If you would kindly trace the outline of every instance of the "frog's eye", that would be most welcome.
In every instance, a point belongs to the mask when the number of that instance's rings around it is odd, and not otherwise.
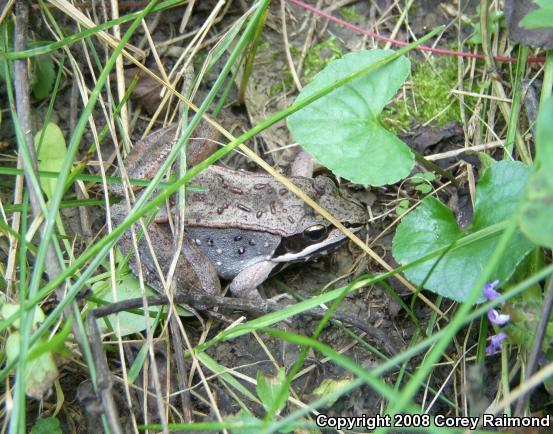
[[[318,241],[322,239],[326,234],[327,232],[327,228],[323,225],[314,225],[310,227],[309,227],[304,230],[304,234],[309,240],[314,241]]]

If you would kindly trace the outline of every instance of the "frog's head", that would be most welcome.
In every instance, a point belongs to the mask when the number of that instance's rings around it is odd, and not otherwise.
[[[309,260],[316,256],[323,255],[330,249],[339,245],[347,238],[345,234],[308,206],[306,204],[304,216],[296,233],[290,236],[283,237],[281,244],[275,253],[274,261],[281,262],[304,260]],[[358,232],[366,224],[368,215],[365,209],[359,204],[339,190],[331,179],[323,176],[314,179],[314,193],[308,195],[344,225],[353,232]]]

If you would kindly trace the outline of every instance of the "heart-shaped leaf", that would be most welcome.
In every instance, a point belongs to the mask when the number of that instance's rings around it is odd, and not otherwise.
[[[473,233],[505,220],[515,212],[523,194],[528,177],[529,169],[521,162],[502,161],[495,163],[483,173],[477,187],[473,223],[469,229],[461,231],[451,210],[435,198],[427,197],[416,210],[404,217],[396,232],[393,242],[393,254],[396,260],[403,265],[407,264],[434,250],[449,246],[455,241],[468,234]],[[492,237],[481,239],[463,247],[455,248],[444,254],[442,258],[434,258],[405,271],[405,276],[418,286],[427,278],[424,288],[460,302],[466,300],[486,263],[496,248],[499,235]],[[493,280],[497,279],[503,282],[509,279],[518,264],[532,248],[533,244],[517,231],[493,274]]]
[[[537,244],[553,248],[553,180],[551,176],[553,169],[553,98],[549,98],[543,106],[538,119],[536,136],[537,162],[528,184],[527,193],[520,218],[520,226],[525,235]]]
[[[338,175],[359,184],[382,185],[396,182],[409,175],[414,163],[414,157],[407,145],[381,125],[379,117],[383,108],[396,93],[409,74],[410,62],[405,56],[400,58],[370,73],[356,79],[317,100],[288,118],[288,126],[294,138],[317,160]],[[391,55],[391,50],[376,50],[352,52],[332,62],[318,74],[301,92],[296,101],[300,101],[356,71]]]

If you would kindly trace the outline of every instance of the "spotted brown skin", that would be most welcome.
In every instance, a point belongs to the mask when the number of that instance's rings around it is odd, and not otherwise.
[[[268,174],[240,171],[218,166],[211,166],[194,178],[191,183],[195,186],[201,187],[204,191],[192,191],[187,194],[185,217],[185,226],[212,228],[238,228],[270,233],[284,237],[290,237],[302,233],[309,228],[316,225],[331,225],[279,182]],[[326,177],[309,178],[292,176],[288,179],[345,225],[362,224],[366,219],[366,213],[359,205],[341,196],[332,180]]]

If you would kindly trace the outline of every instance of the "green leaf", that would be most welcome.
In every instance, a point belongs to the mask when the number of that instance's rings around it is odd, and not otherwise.
[[[550,0],[534,0],[534,3],[538,5],[539,8],[530,12],[520,21],[520,25],[528,29],[544,28],[548,28],[553,27],[553,2]]]
[[[491,11],[488,17],[487,24],[489,34],[496,34],[498,31],[500,26],[505,28],[505,20],[503,11]],[[468,42],[472,44],[478,45],[482,43],[481,29],[481,25],[479,21],[473,24],[473,33]],[[477,6],[478,17],[480,14],[479,10],[480,10],[479,6]]]
[[[400,200],[395,208],[395,213],[399,216],[403,215],[407,210],[409,207],[409,200],[407,199],[404,199]]]
[[[257,384],[256,388],[257,394],[261,400],[266,411],[270,410],[276,402],[281,388],[285,380],[285,374],[284,369],[280,369],[276,377],[268,377],[259,371],[257,375]],[[279,403],[279,407],[276,412],[277,415],[283,408],[288,397],[288,391],[285,398]]]
[[[466,231],[460,229],[451,210],[433,197],[426,198],[416,210],[404,217],[395,234],[392,251],[396,260],[403,265],[407,264],[436,249],[449,246],[462,237],[506,220],[516,211],[525,187],[529,170],[523,163],[500,160],[483,173],[477,187],[473,223]],[[440,258],[434,258],[405,271],[406,276],[417,285],[422,284],[428,276],[424,288],[462,303],[468,297],[471,289],[479,278],[481,271],[497,245],[498,235],[479,240],[464,247],[451,249]],[[509,279],[518,264],[532,248],[533,244],[524,237],[521,232],[517,232],[513,237],[498,266],[493,275],[493,280],[497,279],[503,282]]]
[[[31,434],[63,434],[61,429],[60,422],[56,417],[48,417],[46,418],[41,418],[36,421],[31,430]]]
[[[522,230],[528,238],[537,244],[548,247],[553,247],[553,180],[551,176],[553,169],[553,98],[549,98],[543,105],[538,118],[536,137],[536,148],[537,160],[529,181],[525,201],[523,205],[519,223]]]
[[[255,434],[259,433],[262,421],[251,414],[242,409],[235,417],[231,418],[232,421],[243,425],[243,426],[232,428],[231,431],[234,434]]]
[[[380,124],[381,111],[401,86],[409,74],[410,62],[405,56],[394,61],[339,88],[290,116],[288,120],[289,129],[296,140],[317,160],[338,175],[360,184],[381,185],[393,183],[408,176],[414,164],[413,154],[406,144]],[[301,92],[296,101],[302,100],[340,79],[389,55],[391,50],[376,50],[352,52],[332,62],[318,74]]]
[[[0,308],[0,319],[6,319],[10,317],[15,314],[19,314],[20,307],[18,304],[4,303]],[[35,310],[32,327],[35,329],[36,325],[44,321],[45,316],[41,308],[37,307]],[[12,325],[14,328],[19,329],[20,325],[19,319],[16,319]]]
[[[36,99],[41,100],[49,96],[54,84],[56,75],[55,72],[54,63],[52,59],[49,55],[41,55],[32,58],[32,62],[33,70],[31,76],[31,87],[33,95]]]
[[[49,352],[53,354],[56,353],[69,357],[71,357],[71,352],[64,346],[65,340],[66,342],[71,331],[71,326],[72,322],[71,317],[65,324],[60,332],[55,334],[55,335],[42,344],[35,344],[32,349],[28,354],[28,359],[33,360],[45,353]]]
[[[432,172],[422,172],[414,174],[409,181],[413,184],[418,184],[424,182],[432,182],[436,179],[434,173]]]
[[[417,190],[424,194],[430,193],[429,192],[432,190],[432,186],[428,184],[420,184],[415,187],[416,191]]]
[[[324,396],[328,395],[340,390],[350,384],[355,380],[351,379],[344,379],[340,380],[328,379],[324,379],[318,387],[313,390],[313,395],[317,398],[321,398]],[[339,399],[339,395],[336,395],[336,399],[325,403],[326,407],[330,407]]]
[[[31,360],[27,360],[25,374],[25,391],[27,395],[38,400],[42,399],[52,386],[58,375],[58,371],[52,353],[46,352]],[[10,363],[15,360],[19,354],[20,342],[21,337],[19,332],[13,332],[7,337],[5,350],[7,359]],[[39,339],[31,349],[46,343],[46,339]]]
[[[60,128],[55,123],[49,123],[45,128],[37,133],[34,140],[37,151],[38,164],[41,171],[60,172],[67,149],[64,137]],[[57,179],[49,178],[41,178],[41,185],[48,198],[52,197],[56,187]]]
[[[115,298],[112,292],[109,279],[98,281],[92,285],[93,293],[98,297],[109,303],[135,298],[142,297],[140,286],[138,279],[129,272],[117,269],[115,278],[117,294]],[[97,321],[101,332],[113,331],[116,325],[116,315],[119,317],[120,332],[122,337],[142,331],[146,328],[146,319],[144,315],[124,311],[119,313],[110,315],[105,318],[99,318]],[[150,315],[158,313],[162,308],[162,306],[149,306]],[[156,291],[146,286],[145,291],[146,296],[159,295]],[[150,323],[152,323],[153,318],[150,318]]]

